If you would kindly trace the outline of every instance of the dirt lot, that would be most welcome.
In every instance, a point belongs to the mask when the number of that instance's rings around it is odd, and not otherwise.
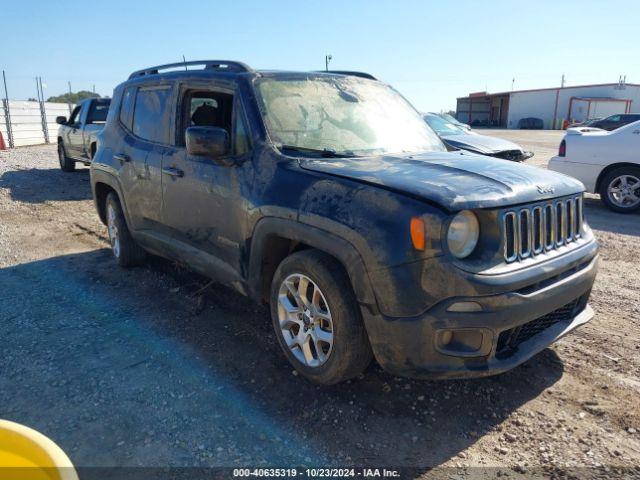
[[[390,376],[374,365],[359,379],[327,389],[313,386],[291,372],[273,337],[267,310],[224,287],[214,286],[199,294],[206,280],[159,259],[142,268],[122,271],[112,260],[104,232],[92,205],[87,167],[67,175],[58,169],[54,146],[42,146],[0,153],[0,417],[29,425],[56,440],[78,466],[270,466],[304,465],[412,466],[421,474],[434,467],[446,477],[459,473],[488,477],[522,474],[548,475],[562,471],[575,476],[640,475],[640,267],[640,216],[624,216],[606,211],[595,196],[586,201],[586,215],[602,245],[600,273],[592,297],[595,319],[517,369],[497,377],[471,381],[434,382],[414,381]],[[561,135],[557,132],[489,132],[516,140],[537,153],[530,163],[543,166],[556,149]]]

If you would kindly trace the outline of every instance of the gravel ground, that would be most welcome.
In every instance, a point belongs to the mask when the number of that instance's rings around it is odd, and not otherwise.
[[[58,169],[54,146],[40,146],[0,153],[0,417],[31,426],[55,440],[78,466],[186,466],[309,465],[412,466],[421,474],[433,468],[447,477],[455,472],[490,477],[526,473],[544,476],[564,472],[578,477],[640,475],[640,416],[638,397],[640,390],[640,268],[639,215],[622,216],[605,210],[595,196],[586,201],[586,214],[602,246],[601,270],[592,295],[593,321],[514,370],[497,377],[468,381],[428,382],[391,377],[374,364],[357,380],[328,388],[313,386],[294,374],[274,341],[267,310],[218,285],[199,291],[207,280],[158,258],[141,268],[122,271],[111,258],[104,232],[92,205],[87,167],[66,175]],[[537,153],[530,163],[544,166],[561,139],[558,132],[484,132],[512,138]]]

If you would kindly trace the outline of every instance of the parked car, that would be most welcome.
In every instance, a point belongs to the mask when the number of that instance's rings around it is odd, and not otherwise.
[[[544,127],[543,120],[539,118],[527,117],[528,118],[523,118],[518,121],[518,129],[543,129]]]
[[[475,133],[471,133],[445,120],[437,114],[424,114],[423,118],[426,122],[450,149],[460,149],[475,153],[518,162],[523,161],[533,156],[533,152],[526,151],[521,147],[513,142],[495,137],[482,135]]]
[[[584,126],[589,126],[595,128],[599,128],[604,130],[611,131],[626,125],[640,120],[640,114],[617,114],[592,122]]]
[[[549,160],[549,169],[575,177],[585,185],[587,191],[600,194],[601,201],[614,212],[628,213],[640,209],[640,120],[633,123],[609,132],[600,129],[584,128],[569,129],[561,142],[558,155]]]
[[[314,382],[330,384],[351,378],[363,371],[374,356],[383,368],[398,375],[453,378],[493,375],[515,367],[594,315],[587,303],[596,272],[598,246],[582,215],[582,184],[574,179],[541,169],[459,151],[449,152],[412,106],[393,89],[380,82],[359,77],[317,72],[255,71],[241,62],[207,61],[172,64],[139,70],[115,89],[112,108],[91,166],[91,184],[97,212],[107,228],[115,260],[124,267],[142,263],[146,251],[173,259],[234,288],[257,301],[269,304],[275,335],[285,355],[298,372]]]
[[[110,98],[90,98],[82,101],[74,108],[69,119],[63,116],[58,116],[55,121],[60,125],[57,138],[59,163],[62,170],[66,172],[74,171],[77,161],[89,166],[96,150],[96,135],[103,129],[107,116],[110,103]]]
[[[603,118],[601,117],[595,117],[583,121],[570,124],[567,128],[586,127],[593,126],[594,123],[599,121]]]
[[[430,112],[430,114],[439,116],[440,117],[444,120],[458,127],[471,133],[471,126],[465,123],[461,122],[451,115],[446,113],[438,113]]]

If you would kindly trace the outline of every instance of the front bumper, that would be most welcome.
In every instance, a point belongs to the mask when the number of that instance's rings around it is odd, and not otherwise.
[[[593,254],[580,263],[538,282],[524,288],[492,295],[453,297],[440,302],[418,317],[404,318],[391,318],[365,311],[363,313],[371,344],[377,361],[385,370],[398,375],[429,378],[464,378],[494,375],[511,369],[530,358],[567,333],[590,320],[594,314],[587,302],[597,272],[598,258],[595,248]],[[477,350],[450,348],[443,344],[448,332],[470,332],[471,337],[482,339]],[[464,312],[451,310],[453,305],[471,301],[481,307],[481,311]]]

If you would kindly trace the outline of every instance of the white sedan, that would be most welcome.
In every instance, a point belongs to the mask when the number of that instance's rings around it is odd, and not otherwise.
[[[559,154],[549,161],[549,169],[577,178],[585,185],[587,191],[600,194],[601,199],[606,206],[617,212],[627,213],[640,209],[640,120],[609,132],[604,130],[585,127],[568,129],[560,145]]]

